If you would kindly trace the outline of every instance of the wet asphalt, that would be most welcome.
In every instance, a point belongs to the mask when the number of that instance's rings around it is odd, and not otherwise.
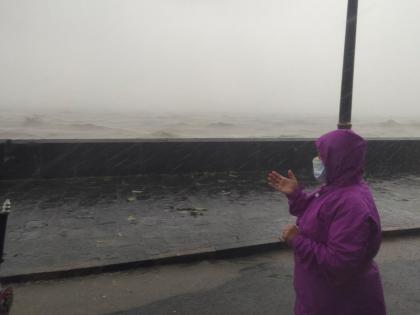
[[[45,282],[15,285],[16,297],[13,314],[70,314],[74,315],[81,314],[133,315],[138,314],[167,315],[166,314],[200,315],[237,314],[247,315],[256,314],[292,314],[294,295],[292,287],[292,253],[288,250],[284,250],[228,260],[204,261],[196,263],[159,266],[124,272]],[[382,276],[388,313],[392,315],[420,315],[420,236],[409,236],[389,239],[384,241],[377,259]]]

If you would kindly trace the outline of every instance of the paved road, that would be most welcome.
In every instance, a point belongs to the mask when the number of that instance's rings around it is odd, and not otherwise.
[[[94,314],[123,315],[151,314],[156,315],[176,314],[189,315],[218,315],[291,314],[293,301],[292,278],[292,257],[290,251],[277,251],[268,253],[235,259],[214,261],[205,261],[193,264],[169,265],[118,273],[55,281],[16,285],[16,302],[13,315],[59,314],[64,315]],[[382,273],[389,315],[420,315],[420,236],[385,240],[377,260]]]
[[[264,174],[229,173],[225,174],[196,174],[180,176],[148,176],[113,178],[97,178],[14,181],[0,181],[0,200],[11,197],[13,205],[7,232],[5,261],[0,271],[1,276],[96,266],[151,259],[164,256],[172,256],[185,252],[210,251],[265,242],[276,241],[281,226],[294,221],[290,216],[285,198],[268,187]],[[373,177],[370,181],[380,211],[384,227],[395,227],[420,226],[419,191],[420,177],[411,176],[382,180]]]

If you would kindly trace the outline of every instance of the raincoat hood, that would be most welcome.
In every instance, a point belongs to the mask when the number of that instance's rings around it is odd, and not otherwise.
[[[357,183],[361,181],[363,175],[366,150],[366,141],[351,130],[345,129],[338,129],[323,135],[317,140],[315,144],[321,159],[326,167],[327,177],[326,185],[345,186]]]

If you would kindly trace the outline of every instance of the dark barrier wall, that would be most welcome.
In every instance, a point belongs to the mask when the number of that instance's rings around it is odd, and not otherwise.
[[[177,139],[175,140],[35,140],[0,141],[0,176],[4,179],[39,177],[44,178],[98,176],[118,176],[144,174],[172,174],[196,172],[242,171],[264,171],[275,169],[283,172],[290,168],[298,174],[308,174],[312,167],[311,162],[316,153],[313,139]],[[420,139],[369,139],[368,144],[368,151],[366,167],[368,174],[389,176],[400,173],[420,173]]]

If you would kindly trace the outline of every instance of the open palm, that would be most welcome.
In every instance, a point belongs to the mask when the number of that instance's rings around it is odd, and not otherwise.
[[[275,171],[269,172],[267,180],[268,180],[268,184],[277,190],[285,194],[292,194],[298,186],[298,182],[294,174],[290,169],[288,172],[288,177],[285,177]]]

